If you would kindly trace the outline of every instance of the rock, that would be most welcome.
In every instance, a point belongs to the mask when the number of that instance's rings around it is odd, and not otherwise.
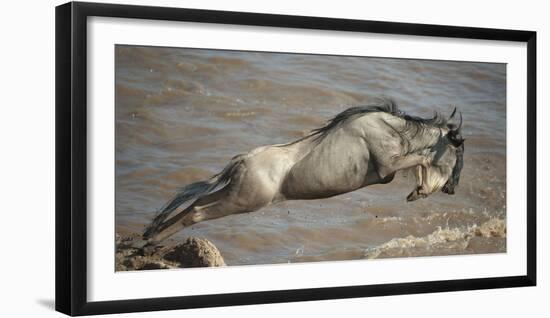
[[[171,261],[180,263],[180,267],[211,267],[226,266],[224,260],[216,246],[209,241],[205,239],[190,237],[183,243],[177,245],[169,252],[164,255],[164,259]]]
[[[184,242],[171,247],[156,246],[149,251],[145,251],[144,248],[138,248],[141,239],[128,238],[124,237],[121,239],[117,236],[117,249],[115,257],[115,271],[122,271],[160,269],[167,269],[191,267],[204,267],[225,266],[225,262],[218,249],[209,240],[190,237]]]
[[[141,256],[135,256],[135,257],[127,259],[124,264],[127,268],[131,269],[140,270],[163,269],[171,269],[179,267],[177,263],[172,262],[168,262],[164,260],[155,257]]]

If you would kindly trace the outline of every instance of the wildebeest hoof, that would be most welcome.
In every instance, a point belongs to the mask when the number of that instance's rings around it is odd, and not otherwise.
[[[146,240],[135,240],[131,243],[130,247],[138,249],[141,249],[145,247],[148,243],[148,241]]]
[[[158,247],[159,246],[151,245],[147,245],[142,248],[143,254],[145,256],[149,256],[153,255],[156,251]]]
[[[441,191],[444,193],[451,195],[454,195],[455,193],[454,189],[453,189],[446,184],[445,184]]]
[[[426,198],[428,196],[424,193],[423,193],[421,189],[417,188],[418,189],[413,190],[406,198],[408,202],[411,202],[422,198]]]
[[[412,191],[407,197],[406,199],[409,203],[410,202],[417,200],[419,198],[416,190]]]

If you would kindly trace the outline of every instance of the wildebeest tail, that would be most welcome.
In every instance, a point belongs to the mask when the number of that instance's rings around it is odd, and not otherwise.
[[[185,186],[178,191],[157,213],[150,224],[146,228],[143,235],[144,238],[148,238],[157,233],[161,226],[170,215],[174,211],[183,204],[188,202],[191,203],[204,196],[223,188],[230,183],[236,169],[242,161],[243,157],[241,154],[232,159],[228,165],[219,173],[213,176],[209,180],[196,182]]]

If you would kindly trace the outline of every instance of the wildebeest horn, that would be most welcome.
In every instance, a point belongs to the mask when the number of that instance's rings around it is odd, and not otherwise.
[[[456,112],[457,108],[455,106],[453,110],[453,111],[449,117],[448,120],[451,120],[454,116]]]
[[[462,118],[462,114],[463,113],[459,112],[460,117],[460,121],[458,127],[456,129],[457,132],[459,132],[462,126],[462,122],[463,122]]]

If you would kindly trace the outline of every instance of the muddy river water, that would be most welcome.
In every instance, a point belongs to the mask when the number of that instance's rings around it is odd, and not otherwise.
[[[448,115],[454,105],[463,112],[465,144],[464,167],[455,196],[439,192],[426,199],[408,203],[405,199],[415,183],[409,173],[399,173],[391,184],[375,185],[328,199],[307,201],[288,201],[270,206],[253,213],[234,215],[197,224],[178,233],[171,239],[182,240],[190,236],[205,237],[216,245],[229,265],[237,265],[376,258],[506,252],[506,64],[268,53],[192,49],[116,46],[116,232],[123,234],[139,233],[177,189],[189,183],[205,179],[220,171],[233,156],[263,145],[288,142],[305,135],[348,107],[367,104],[378,96],[392,97],[406,113],[428,117],[436,110]]]

